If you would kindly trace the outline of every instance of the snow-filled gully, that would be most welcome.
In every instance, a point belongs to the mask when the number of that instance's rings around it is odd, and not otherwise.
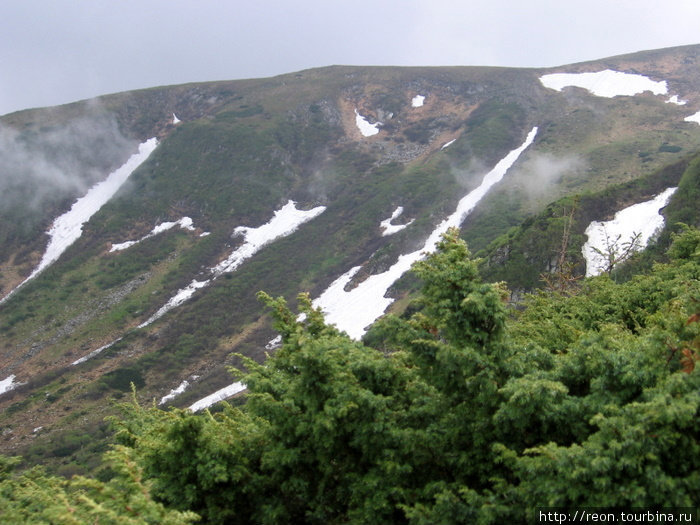
[[[1,304],[22,286],[35,277],[59,258],[82,234],[82,226],[108,202],[130,176],[150,155],[155,149],[158,143],[156,138],[152,138],[139,145],[138,152],[132,155],[121,167],[109,174],[107,178],[91,187],[84,196],[76,200],[69,211],[55,219],[50,229],[47,233],[50,237],[46,250],[39,264],[29,276],[0,301]]]
[[[413,263],[423,258],[426,253],[433,252],[442,234],[452,227],[459,227],[466,217],[486,194],[493,185],[500,181],[526,148],[533,142],[537,132],[537,126],[530,131],[522,145],[509,153],[489,172],[485,175],[480,185],[461,199],[454,213],[436,227],[421,249],[399,257],[396,263],[383,273],[372,275],[350,291],[344,291],[345,287],[359,270],[359,266],[353,268],[338,278],[317,298],[313,302],[314,306],[322,308],[328,323],[333,324],[355,339],[361,338],[367,327],[383,314],[394,299],[384,296],[391,285],[410,269]]]

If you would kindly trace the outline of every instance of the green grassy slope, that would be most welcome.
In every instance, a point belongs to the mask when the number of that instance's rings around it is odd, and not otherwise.
[[[98,435],[107,431],[100,421],[110,410],[110,401],[124,396],[133,381],[141,399],[157,399],[194,374],[200,378],[174,403],[182,407],[231,381],[225,369],[234,350],[261,360],[274,332],[254,294],[260,289],[289,298],[304,290],[315,296],[353,265],[364,264],[361,276],[388,268],[399,255],[420,247],[429,233],[507,152],[520,144],[532,126],[540,127],[535,143],[469,217],[462,232],[473,251],[484,249],[490,278],[507,280],[515,289],[534,286],[559,246],[565,215],[578,194],[576,222],[570,246],[572,260],[577,261],[586,223],[680,181],[686,185],[667,209],[688,223],[697,220],[692,205],[698,182],[687,182],[693,153],[700,150],[700,126],[682,120],[691,111],[648,95],[602,99],[575,89],[560,94],[544,88],[537,78],[543,71],[496,68],[370,68],[334,66],[266,79],[184,85],[124,93],[51,109],[22,112],[4,117],[1,125],[22,136],[34,136],[35,150],[47,157],[54,130],[88,120],[101,130],[86,147],[93,154],[110,135],[116,145],[105,158],[94,154],[75,157],[85,187],[98,171],[107,172],[125,160],[138,142],[156,135],[161,144],[111,201],[84,226],[83,236],[51,267],[0,306],[0,380],[12,373],[26,384],[0,396],[0,451],[28,450],[32,460],[49,460],[65,473],[89,467],[96,447],[76,437],[88,429]],[[242,242],[231,234],[237,226],[260,227],[290,198],[303,210],[323,204],[327,211],[288,237],[268,245],[233,273],[224,275],[149,327],[137,328],[182,287],[200,278]],[[7,291],[30,271],[42,252],[49,221],[68,207],[80,191],[78,185],[66,193],[48,193],[36,214],[20,207],[0,208],[0,283]],[[689,96],[700,87],[691,74],[684,78],[681,58],[698,55],[697,47],[656,54],[654,63],[635,62],[635,68],[661,68]],[[178,220],[189,215],[197,230],[172,229],[121,252],[109,253],[111,244],[140,238],[161,222]],[[413,224],[393,237],[382,237],[379,225],[399,205]],[[355,110],[373,122],[383,122],[378,135],[364,139],[355,125]],[[117,343],[78,367],[71,362],[121,337]],[[423,108],[410,107],[416,93],[427,96]],[[172,113],[183,122],[173,126]]]

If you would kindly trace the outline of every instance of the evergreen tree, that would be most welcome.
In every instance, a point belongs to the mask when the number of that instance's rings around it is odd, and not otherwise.
[[[0,456],[0,522],[10,524],[35,524],[82,525],[89,523],[104,525],[183,525],[198,521],[200,517],[190,511],[181,512],[169,509],[152,499],[149,482],[143,479],[143,470],[133,459],[131,451],[123,447],[118,447],[106,454],[105,461],[115,470],[115,476],[108,482],[77,476],[70,480],[48,475],[39,466],[19,474],[13,472],[20,459]]]
[[[326,323],[307,295],[299,296],[299,316],[283,300],[261,293],[283,338],[282,347],[262,364],[244,358],[246,373],[235,371],[247,385],[247,401],[238,409],[225,404],[222,412],[199,414],[126,403],[116,421],[118,444],[107,456],[116,474],[107,483],[78,477],[69,481],[45,475],[39,468],[13,475],[11,458],[0,463],[0,510],[18,522],[95,523],[188,523],[201,516],[203,523],[398,523],[433,524],[529,522],[539,507],[697,507],[700,490],[700,271],[700,232],[686,227],[669,249],[670,262],[620,284],[605,275],[586,280],[576,291],[538,293],[530,297],[520,312],[505,307],[503,285],[481,283],[476,264],[455,229],[447,232],[434,253],[413,268],[424,284],[421,296],[403,317],[389,315],[375,323],[361,344]]]

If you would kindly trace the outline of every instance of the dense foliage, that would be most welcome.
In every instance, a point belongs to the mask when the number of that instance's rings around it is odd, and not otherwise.
[[[9,515],[36,522],[75,523],[88,516],[95,523],[183,523],[199,515],[204,523],[523,523],[540,507],[697,506],[700,492],[700,323],[700,231],[688,229],[676,235],[668,254],[670,262],[620,284],[603,275],[563,291],[531,296],[520,312],[507,310],[502,285],[481,283],[476,264],[455,229],[444,236],[436,252],[413,268],[424,284],[421,298],[401,317],[388,315],[373,326],[361,344],[326,324],[306,295],[299,296],[300,317],[293,313],[283,299],[260,294],[272,312],[284,345],[262,365],[245,359],[246,403],[203,415],[126,403],[116,423],[118,444],[109,456],[115,465],[109,481],[50,478],[35,470],[19,474],[0,469],[0,508]]]
[[[152,499],[146,482],[142,479],[142,469],[131,457],[134,453],[123,447],[117,447],[105,455],[105,460],[113,467],[115,476],[108,482],[76,476],[68,481],[59,477],[47,476],[41,467],[36,467],[19,475],[12,475],[12,469],[18,461],[14,458],[0,457],[0,514],[3,523],[55,523],[77,525],[88,523],[138,525],[145,523],[172,525],[184,525],[198,520],[198,516],[191,512],[180,512],[166,508]]]
[[[700,157],[693,155],[645,176],[596,191],[585,191],[563,197],[549,204],[540,212],[531,216],[514,218],[515,226],[508,229],[508,225],[493,216],[505,217],[520,205],[513,198],[498,192],[498,201],[494,201],[470,217],[468,228],[461,233],[471,248],[478,248],[477,254],[485,259],[481,274],[486,280],[505,280],[512,290],[533,290],[540,286],[542,271],[557,267],[562,259],[568,263],[575,274],[585,275],[586,265],[581,249],[587,238],[585,231],[592,221],[609,220],[617,212],[633,203],[646,201],[670,187],[679,187],[663,211],[667,224],[652,246],[634,256],[634,264],[620,265],[615,273],[618,280],[627,278],[643,270],[650,270],[653,261],[667,260],[664,255],[671,241],[670,234],[678,229],[678,222],[700,226],[697,210],[698,192],[700,185]],[[485,246],[485,236],[499,229],[505,231]]]

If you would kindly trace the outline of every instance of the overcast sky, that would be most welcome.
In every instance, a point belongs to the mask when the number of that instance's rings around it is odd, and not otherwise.
[[[700,43],[700,0],[373,0],[168,0],[0,0],[0,114],[31,107],[54,105],[125,90],[188,82],[261,77],[335,64],[362,65],[480,65],[536,67],[561,65],[642,50]]]

